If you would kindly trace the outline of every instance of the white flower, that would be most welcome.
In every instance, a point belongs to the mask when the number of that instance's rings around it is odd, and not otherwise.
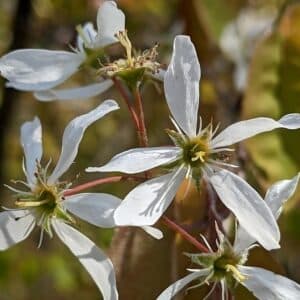
[[[81,87],[66,89],[54,89],[77,72],[80,66],[88,62],[92,59],[96,60],[99,55],[99,51],[103,53],[102,48],[118,41],[115,35],[120,31],[124,31],[125,25],[125,17],[122,11],[118,9],[115,1],[105,1],[100,7],[98,11],[97,22],[98,31],[96,32],[91,23],[86,24],[83,28],[79,27],[79,35],[77,41],[77,48],[75,52],[61,51],[54,51],[38,49],[24,49],[11,52],[5,55],[0,58],[0,74],[8,80],[7,86],[20,90],[27,91],[33,91],[38,99],[42,101],[50,101],[55,99],[66,100],[85,98],[96,96],[109,88],[113,84],[111,80],[105,80],[99,83],[95,83]]]
[[[235,64],[234,77],[234,83],[238,91],[244,91],[247,81],[247,76],[249,63],[254,52],[256,46],[258,42],[263,36],[269,32],[276,16],[275,12],[270,10],[266,11],[265,10],[261,11],[251,8],[247,8],[242,10],[235,20],[229,23],[224,29],[221,35],[220,42],[220,46],[225,55]]]
[[[57,164],[49,177],[47,171],[49,164],[43,170],[40,164],[42,153],[42,131],[40,122],[37,117],[33,121],[24,123],[21,129],[21,141],[25,155],[24,171],[28,182],[22,182],[26,187],[26,191],[9,188],[18,194],[15,204],[19,208],[5,211],[0,213],[0,250],[4,250],[27,238],[36,225],[41,229],[40,244],[45,230],[51,237],[54,231],[62,241],[80,261],[101,291],[104,299],[109,300],[118,299],[113,265],[108,257],[89,239],[71,226],[75,221],[69,212],[95,225],[103,227],[115,227],[113,216],[114,209],[120,204],[120,199],[108,194],[90,193],[79,194],[68,197],[63,196],[65,189],[71,186],[59,181],[59,177],[66,172],[77,155],[79,144],[87,127],[110,112],[119,108],[116,102],[108,99],[94,110],[78,117],[71,121],[66,128],[63,135],[61,155]]]
[[[174,124],[178,132],[169,130],[169,134],[177,146],[132,149],[117,155],[103,167],[87,168],[87,172],[110,172],[139,173],[160,166],[173,166],[173,171],[166,175],[152,179],[140,185],[128,194],[115,213],[116,222],[120,225],[124,223],[137,226],[154,224],[161,216],[170,204],[176,193],[178,188],[185,177],[193,177],[198,184],[202,176],[213,185],[221,200],[235,215],[240,223],[248,232],[254,238],[267,249],[279,248],[280,233],[276,221],[266,203],[262,201],[258,193],[242,179],[233,173],[220,167],[228,165],[219,158],[219,154],[232,150],[227,147],[257,134],[279,128],[295,129],[300,127],[300,114],[290,114],[283,117],[278,121],[268,118],[257,118],[235,123],[224,130],[216,136],[210,125],[202,130],[201,121],[197,132],[199,96],[200,67],[194,47],[188,36],[176,36],[174,43],[174,50],[171,62],[165,76],[165,93],[170,110],[175,120]]]
[[[218,283],[221,284],[222,292],[222,300],[228,299],[228,288],[232,290],[239,284],[241,284],[254,294],[258,299],[263,300],[277,299],[278,300],[292,300],[300,298],[300,285],[282,276],[274,274],[274,273],[261,268],[255,267],[244,266],[247,260],[249,250],[254,246],[253,239],[239,226],[233,247],[221,232],[217,229],[219,240],[218,250],[214,253],[207,243],[210,253],[198,254],[189,254],[193,262],[204,268],[200,269],[188,269],[191,273],[168,287],[156,300],[167,300],[171,299],[185,287],[194,280],[200,281],[189,289],[208,284],[212,284],[211,292],[204,298],[207,299]],[[296,189],[300,175],[298,175],[291,180],[287,180],[281,181],[274,185],[268,190],[265,200],[275,216],[278,217],[281,211],[281,207],[286,200],[292,196]]]

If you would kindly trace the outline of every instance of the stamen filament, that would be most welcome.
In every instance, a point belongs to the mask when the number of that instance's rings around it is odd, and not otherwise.
[[[242,282],[246,280],[246,277],[243,275],[241,273],[235,266],[228,264],[225,267],[226,271],[229,272],[233,273],[233,277],[239,282]]]
[[[19,201],[19,200],[15,202],[15,205],[21,207],[36,207],[46,204],[50,202],[50,200],[46,199],[47,200],[37,201]]]

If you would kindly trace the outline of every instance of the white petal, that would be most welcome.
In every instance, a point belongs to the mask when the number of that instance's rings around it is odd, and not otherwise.
[[[118,300],[118,295],[116,285],[115,275],[112,263],[108,257],[89,239],[78,231],[66,224],[57,220],[53,220],[52,224],[57,234],[62,241],[79,260],[82,265],[83,265],[94,281],[102,293],[104,300]]]
[[[225,147],[236,143],[256,135],[260,133],[267,132],[273,130],[277,128],[294,129],[300,129],[300,113],[294,113],[283,116],[280,120],[276,121],[270,118],[260,117],[243,121],[238,122],[231,125],[224,130],[213,139],[211,145],[214,148]]]
[[[277,220],[281,212],[282,206],[295,192],[300,178],[300,174],[299,174],[290,180],[283,180],[276,183],[268,189],[266,194],[265,201],[268,206]],[[234,247],[237,252],[241,252],[246,249],[255,242],[255,239],[251,237],[243,227],[239,226],[237,231],[235,240]]]
[[[27,181],[31,186],[35,184],[36,180],[35,173],[37,168],[37,162],[40,162],[42,155],[43,150],[42,147],[42,129],[39,118],[35,117],[33,121],[24,123],[21,128],[21,143],[24,150],[25,160],[26,173]]]
[[[35,220],[33,215],[27,210],[17,210],[15,211],[5,211],[0,213],[0,250],[5,250],[13,245],[22,241],[27,238],[32,231],[35,225]]]
[[[153,238],[158,239],[158,240],[163,238],[163,234],[162,231],[154,227],[150,226],[145,226],[141,227],[144,231],[153,237]]]
[[[186,173],[186,169],[182,167],[169,174],[149,180],[139,185],[130,192],[125,198],[115,212],[115,221],[117,225],[124,226],[138,226],[153,225],[162,215],[172,201]]]
[[[110,44],[117,42],[115,35],[117,32],[125,30],[125,15],[121,10],[117,8],[117,4],[113,1],[105,1],[100,7],[98,11],[97,20],[98,33],[95,39],[94,43],[94,47],[104,47]]]
[[[201,279],[201,277],[205,277],[210,273],[210,269],[208,268],[206,269],[199,269],[199,270],[188,275],[177,281],[171,285],[165,290],[160,294],[156,300],[170,300],[186,286],[192,281],[197,279]]]
[[[242,284],[255,295],[258,299],[263,300],[293,300],[300,299],[300,285],[293,281],[285,277],[278,275],[274,274],[274,273],[261,268],[253,267],[239,266],[239,271],[247,278]]]
[[[246,181],[229,171],[225,170],[220,170],[212,174],[209,179],[224,205],[230,209],[236,217],[239,223],[247,232],[265,248],[268,250],[279,248],[279,244],[280,234],[278,226],[274,217],[270,209],[260,196]]]
[[[187,135],[191,137],[196,136],[199,101],[199,91],[200,67],[196,51],[193,44],[188,36],[176,36],[173,47],[173,53],[171,61],[164,78],[164,88],[168,105],[174,118],[178,124]]]
[[[63,204],[66,209],[80,218],[96,226],[107,228],[114,227],[115,225],[114,217],[113,215],[115,210],[121,202],[121,199],[109,194],[97,193],[83,193],[70,196],[68,196],[64,202],[63,200]]]
[[[131,174],[142,172],[171,162],[177,159],[179,155],[181,150],[176,147],[156,147],[150,148],[139,148],[131,149],[122,153],[118,154],[111,159],[108,163],[101,167],[91,167],[86,169],[87,172],[121,172]]]
[[[44,102],[56,100],[72,100],[85,99],[89,98],[94,97],[104,92],[110,88],[113,84],[112,80],[107,80],[100,83],[93,84],[85,86],[75,88],[65,89],[54,89],[42,91],[35,92],[34,94],[37,99]]]
[[[26,49],[22,50],[18,50],[11,52],[0,58],[0,74],[8,80],[7,86],[26,91],[38,91],[52,88],[63,82],[76,72],[78,68],[84,59],[84,54],[61,51],[56,51],[33,49]]]
[[[95,109],[88,113],[80,116],[72,120],[68,125],[65,130],[63,135],[62,146],[61,154],[58,162],[51,176],[49,178],[47,183],[52,184],[70,167],[77,154],[79,145],[85,131],[91,124],[104,116],[110,112],[115,110],[119,108],[118,104],[113,100],[106,100]]]
[[[82,30],[82,34],[84,35],[84,39],[83,41],[83,37],[80,35],[77,36],[77,48],[83,53],[85,52],[84,48],[92,48],[93,46],[93,44],[97,34],[96,29],[95,31],[94,26],[91,22],[87,22],[83,27]]]
[[[279,217],[283,205],[288,199],[292,197],[296,190],[300,179],[300,172],[299,174],[290,180],[283,180],[276,183],[269,188],[266,194],[265,199],[266,203],[267,203],[276,219]]]

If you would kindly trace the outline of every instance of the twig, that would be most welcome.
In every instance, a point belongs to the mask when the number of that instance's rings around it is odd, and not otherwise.
[[[169,228],[178,233],[186,240],[190,242],[192,244],[199,250],[202,252],[204,252],[208,253],[209,251],[209,249],[196,239],[192,236],[180,226],[171,220],[166,216],[164,214],[161,219],[165,225],[167,225]]]
[[[73,188],[69,189],[64,192],[64,196],[69,196],[77,193],[90,188],[93,187],[104,184],[118,182],[125,180],[126,181],[144,181],[144,178],[143,178],[136,176],[114,176],[110,177],[104,178],[99,179],[79,185]]]

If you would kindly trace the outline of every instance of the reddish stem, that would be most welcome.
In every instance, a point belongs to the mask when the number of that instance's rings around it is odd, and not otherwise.
[[[69,196],[77,193],[87,189],[93,187],[104,184],[118,182],[123,180],[144,181],[144,178],[139,177],[135,176],[113,176],[111,177],[103,178],[99,179],[79,185],[64,192],[64,196]]]
[[[134,91],[134,95],[136,103],[136,108],[138,112],[139,128],[139,135],[140,145],[146,147],[148,146],[148,141],[147,132],[145,124],[144,112],[143,105],[140,92],[138,87],[136,87],[136,89]]]
[[[140,132],[139,121],[137,114],[134,108],[131,103],[131,101],[128,96],[124,88],[120,82],[117,78],[113,77],[112,80],[113,81],[115,86],[123,98],[126,104],[131,115],[131,117],[135,126],[137,131]]]
[[[181,234],[181,236],[189,242],[193,244],[197,249],[203,252],[208,253],[209,251],[209,249],[200,242],[181,227],[177,224],[168,218],[167,216],[163,215],[161,218],[165,225],[166,225],[171,229],[176,232]]]

